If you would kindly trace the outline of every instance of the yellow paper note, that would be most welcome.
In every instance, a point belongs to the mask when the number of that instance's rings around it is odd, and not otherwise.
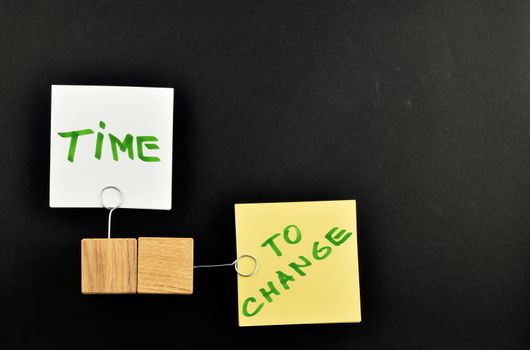
[[[357,247],[356,212],[355,200],[240,204],[235,205],[237,255],[252,254],[259,262],[259,268],[256,274],[250,277],[238,276],[239,326],[327,323],[352,323],[361,321]],[[253,270],[253,259],[243,258],[239,263],[239,267],[243,274]]]

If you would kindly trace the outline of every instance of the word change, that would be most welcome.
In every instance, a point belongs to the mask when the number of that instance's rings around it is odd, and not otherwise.
[[[306,269],[310,267],[315,262],[325,260],[332,252],[334,247],[339,247],[344,243],[352,236],[352,232],[348,232],[344,229],[339,230],[339,227],[333,227],[324,236],[326,243],[323,244],[319,241],[313,242],[311,251],[307,256],[301,255],[298,257],[299,261],[290,262],[284,270],[277,270],[275,278],[268,281],[266,288],[259,288],[259,294],[260,302],[253,296],[246,298],[242,305],[242,312],[245,317],[253,317],[259,313],[267,303],[272,303],[274,300],[272,296],[281,296],[281,290],[288,290],[291,288],[290,283],[295,282],[297,278],[303,277],[307,275]],[[265,248],[270,247],[277,257],[281,257],[283,255],[280,244],[282,242],[277,240],[281,235],[286,246],[298,244],[302,239],[302,233],[300,229],[297,225],[288,225],[283,229],[283,234],[277,233],[271,236],[262,243],[260,247]]]

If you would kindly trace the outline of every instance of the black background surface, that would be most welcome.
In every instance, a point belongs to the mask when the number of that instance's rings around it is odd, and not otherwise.
[[[72,349],[165,348],[228,348],[373,349],[522,349],[529,346],[529,256],[530,158],[530,5],[522,1],[469,0],[390,1],[1,1],[0,8],[0,139],[2,143],[1,191],[0,318],[2,349]],[[107,212],[101,209],[49,209],[50,84],[89,84],[175,87],[173,211],[121,210],[114,215],[114,237],[163,236],[193,236],[196,264],[230,262],[235,256],[233,203],[357,198],[363,323],[354,324],[237,328],[236,277],[231,269],[197,270],[193,297],[158,296],[83,296],[80,292],[80,239],[105,236]]]

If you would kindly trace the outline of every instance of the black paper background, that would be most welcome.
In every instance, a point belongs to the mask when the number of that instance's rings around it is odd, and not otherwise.
[[[0,349],[221,348],[240,349],[523,349],[529,347],[529,278],[530,136],[530,5],[524,1],[469,0],[381,1],[1,1],[0,6],[0,135],[2,155],[0,182]],[[195,240],[196,264],[230,262],[235,256],[233,203],[357,198],[363,323],[352,324],[248,328],[237,327],[236,278],[231,269],[201,270],[195,274],[195,294],[190,297],[160,296],[83,296],[80,292],[80,238],[105,236],[107,211],[99,209],[52,209],[48,208],[50,84],[89,84],[175,87],[173,211],[118,210],[114,216],[115,237],[162,236],[192,236]]]

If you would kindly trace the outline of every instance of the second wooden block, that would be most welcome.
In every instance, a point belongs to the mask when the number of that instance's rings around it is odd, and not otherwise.
[[[193,290],[193,239],[189,238],[147,238],[141,237],[138,241],[138,293],[143,294],[192,294]]]

